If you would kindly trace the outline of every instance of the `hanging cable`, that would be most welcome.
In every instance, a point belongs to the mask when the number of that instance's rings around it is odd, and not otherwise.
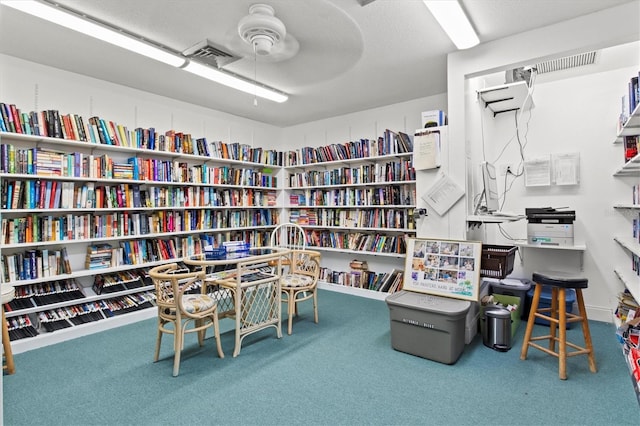
[[[255,88],[254,97],[254,101],[253,103],[254,107],[258,107],[257,94],[257,43],[255,42],[253,43],[254,57],[254,90]]]

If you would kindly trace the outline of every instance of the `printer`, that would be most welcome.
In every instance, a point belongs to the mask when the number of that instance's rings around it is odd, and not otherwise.
[[[549,207],[543,208],[525,208],[525,214],[528,221],[527,228],[527,232],[528,244],[546,246],[574,246],[574,229],[575,211],[571,210],[559,210]]]

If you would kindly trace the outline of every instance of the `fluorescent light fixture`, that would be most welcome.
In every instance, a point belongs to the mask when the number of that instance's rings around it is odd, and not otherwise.
[[[189,61],[182,69],[210,80],[244,92],[270,100],[280,103],[284,102],[288,99],[287,95],[266,87],[254,83],[233,75],[205,65],[191,61]]]
[[[458,0],[422,0],[440,25],[458,49],[466,49],[479,44],[479,39],[463,10]]]
[[[187,60],[183,57],[133,37],[122,32],[108,27],[56,6],[32,0],[0,0],[1,4],[79,32],[139,54],[159,61],[175,67],[181,67]]]
[[[250,94],[281,103],[288,99],[287,95],[270,88],[255,83],[229,73],[218,70],[195,62],[190,61],[181,55],[173,53],[160,47],[127,34],[122,30],[105,25],[72,11],[51,3],[32,0],[0,0],[1,4],[93,37],[136,53],[185,70],[218,83]]]

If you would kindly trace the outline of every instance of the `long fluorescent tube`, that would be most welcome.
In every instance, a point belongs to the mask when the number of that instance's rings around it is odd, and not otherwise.
[[[139,54],[176,67],[184,65],[186,59],[182,56],[170,52],[106,26],[90,20],[74,13],[51,5],[31,0],[0,0],[1,4],[68,28]]]
[[[466,49],[479,44],[479,39],[458,1],[459,0],[423,0],[424,3],[431,12],[440,25],[458,49]]]
[[[183,67],[184,70],[210,80],[244,92],[270,100],[280,103],[284,102],[288,99],[287,95],[253,83],[230,74],[196,62],[190,61]]]
[[[253,83],[225,72],[197,63],[189,61],[184,57],[170,52],[154,45],[135,38],[121,31],[91,20],[74,12],[43,2],[31,0],[0,0],[0,4],[8,6],[26,13],[82,33],[139,54],[185,70],[223,85],[257,96],[280,103],[287,100],[288,96],[282,93],[258,84]]]

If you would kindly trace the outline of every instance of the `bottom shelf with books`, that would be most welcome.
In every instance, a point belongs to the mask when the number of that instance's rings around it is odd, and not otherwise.
[[[15,354],[21,353],[84,336],[98,332],[114,328],[155,317],[157,314],[157,309],[149,307],[122,315],[117,315],[97,321],[80,324],[50,332],[41,333],[33,337],[16,340],[11,340],[12,352]]]

